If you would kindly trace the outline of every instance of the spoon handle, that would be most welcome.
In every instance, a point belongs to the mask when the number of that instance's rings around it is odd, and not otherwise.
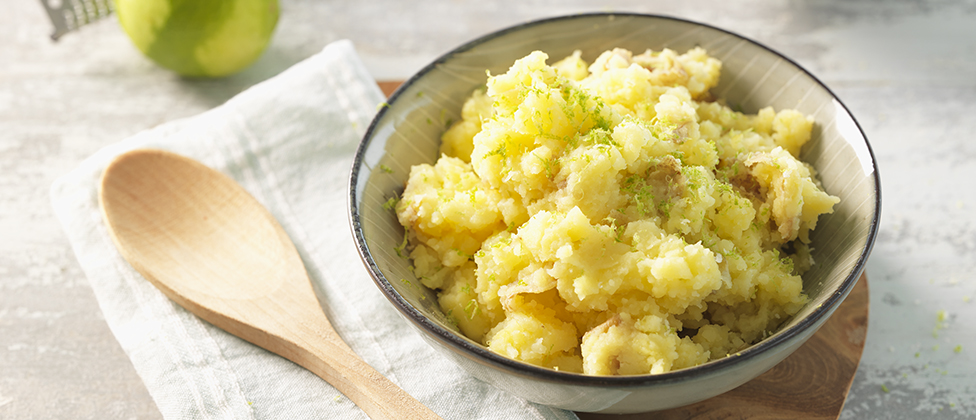
[[[180,305],[214,325],[234,335],[298,364],[326,381],[357,405],[373,420],[442,420],[439,416],[403,390],[360,358],[336,332],[314,299],[309,298],[313,293],[310,286],[307,293],[293,294],[287,290],[281,295],[273,293],[268,297],[230,300],[212,297],[203,301],[172,293],[168,288],[162,288],[163,292]]]
[[[442,420],[439,416],[403,390],[360,358],[339,336],[321,311],[316,312],[298,302],[285,312],[295,311],[294,316],[288,318],[296,322],[285,324],[276,319],[260,316],[266,311],[268,303],[260,299],[251,302],[254,306],[243,315],[251,319],[243,323],[235,320],[239,315],[224,316],[220,314],[210,322],[252,343],[281,356],[305,368],[325,380],[357,405],[373,420],[401,420],[405,419]],[[275,313],[283,312],[280,307]]]
[[[390,419],[390,420],[415,419],[441,420],[439,416],[374,369],[360,358],[343,342],[335,342],[331,340],[322,340],[322,345],[311,348],[296,347],[293,361],[319,376],[331,384],[357,405],[373,420]]]

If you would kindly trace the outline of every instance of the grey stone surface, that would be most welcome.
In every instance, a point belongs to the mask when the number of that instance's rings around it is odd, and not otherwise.
[[[51,27],[38,2],[8,0],[0,17],[0,419],[156,419],[162,417],[102,318],[100,309],[49,206],[48,189],[52,181],[98,149],[161,123],[202,112],[320,50],[331,41],[350,38],[375,76],[382,79],[403,79],[441,53],[487,32],[530,19],[584,11],[632,11],[664,14],[705,22],[756,39],[798,61],[831,87],[854,112],[870,140],[881,167],[884,207],[880,238],[867,267],[871,288],[871,314],[865,353],[842,419],[973,418],[976,414],[976,320],[976,141],[976,4],[972,1],[793,0],[728,2],[709,0],[683,2],[663,1],[493,1],[434,0],[416,4],[394,0],[364,1],[282,0],[282,15],[270,49],[254,66],[225,80],[184,80],[154,65],[133,48],[115,20],[99,21],[53,43],[48,37]]]

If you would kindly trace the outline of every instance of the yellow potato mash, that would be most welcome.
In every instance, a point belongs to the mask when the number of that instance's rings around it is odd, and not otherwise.
[[[698,47],[682,54],[666,49],[635,54],[623,49],[608,50],[588,65],[578,52],[549,65],[546,53],[536,51],[516,61],[506,73],[487,77],[486,88],[475,91],[463,106],[461,119],[442,135],[441,156],[434,165],[415,165],[395,210],[408,235],[408,250],[414,272],[427,287],[438,290],[439,306],[465,335],[510,358],[553,369],[595,375],[655,374],[692,366],[732,354],[764,338],[807,302],[799,275],[812,265],[808,244],[819,215],[830,212],[839,199],[824,192],[811,166],[797,159],[801,148],[809,139],[814,120],[795,111],[766,108],[751,116],[733,110],[712,98],[708,91],[718,83],[721,63]]]

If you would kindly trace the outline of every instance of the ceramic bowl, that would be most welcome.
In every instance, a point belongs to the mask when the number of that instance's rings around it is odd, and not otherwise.
[[[795,62],[749,39],[711,26],[669,17],[634,14],[600,13],[559,17],[522,24],[478,38],[438,58],[404,83],[377,113],[357,152],[350,179],[350,219],[361,257],[379,288],[424,339],[477,378],[535,403],[583,412],[629,413],[661,410],[693,403],[729,391],[770,369],[803,344],[823,324],[851,290],[862,271],[877,234],[880,208],[880,180],[871,148],[850,112],[827,87]],[[493,74],[503,74],[515,60],[540,49],[554,61],[579,49],[589,63],[602,51],[618,46],[637,52],[667,48],[682,52],[699,45],[723,62],[720,84],[712,90],[713,95],[751,114],[766,106],[795,109],[816,119],[812,140],[803,149],[801,158],[817,167],[825,190],[842,199],[832,214],[822,216],[812,236],[816,265],[803,276],[804,289],[811,301],[767,339],[734,355],[695,367],[662,374],[608,377],[559,372],[526,364],[498,355],[459,333],[438,308],[434,292],[419,286],[406,261],[394,252],[405,236],[393,213],[383,208],[385,201],[402,191],[412,165],[435,162],[445,119],[457,120],[465,98],[486,80],[486,69]]]

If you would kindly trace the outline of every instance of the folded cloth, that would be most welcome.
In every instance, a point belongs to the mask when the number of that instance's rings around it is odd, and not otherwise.
[[[165,297],[138,273],[118,254],[102,219],[97,200],[98,179],[106,166],[119,153],[138,148],[160,148],[193,158],[231,176],[268,208],[295,242],[326,313],[343,339],[368,363],[445,419],[577,419],[573,413],[532,404],[473,378],[428,346],[381,295],[360,263],[356,253],[346,214],[347,177],[355,148],[384,97],[359,60],[350,41],[339,41],[277,76],[251,88],[218,107],[200,115],[167,123],[100,150],[53,184],[51,192],[54,207],[110,327],[166,419],[367,419],[360,409],[323,380],[291,362],[237,338],[197,318]]]

